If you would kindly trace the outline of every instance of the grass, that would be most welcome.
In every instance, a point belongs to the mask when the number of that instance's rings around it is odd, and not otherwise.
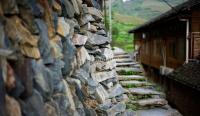
[[[116,72],[120,75],[140,75],[142,73],[133,71],[119,70],[121,71]]]
[[[112,46],[114,46],[119,47],[123,49],[127,52],[129,52],[127,53],[133,52],[134,48],[133,43],[133,34],[129,34],[128,31],[139,25],[143,23],[143,20],[139,18],[131,16],[125,16],[117,13],[113,13],[112,28],[113,32],[112,30],[113,37]]]

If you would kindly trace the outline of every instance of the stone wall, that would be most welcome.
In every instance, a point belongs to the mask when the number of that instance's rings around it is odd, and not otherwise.
[[[113,55],[110,44],[111,39],[107,36],[103,22],[100,0],[0,0],[0,7],[0,65],[0,116],[77,116],[112,115],[119,113],[125,109],[125,105],[117,102],[124,98],[123,96],[124,90],[118,83],[115,70],[115,63],[113,59]]]

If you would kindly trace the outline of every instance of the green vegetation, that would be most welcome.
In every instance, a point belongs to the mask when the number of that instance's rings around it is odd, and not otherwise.
[[[142,73],[133,71],[119,70],[121,71],[116,72],[120,75],[140,75]]]

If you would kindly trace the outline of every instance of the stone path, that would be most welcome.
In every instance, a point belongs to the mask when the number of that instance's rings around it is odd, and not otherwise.
[[[127,112],[126,110],[125,116],[182,116],[178,111],[174,109],[169,106],[167,101],[163,92],[159,91],[156,91],[160,88],[155,85],[155,84],[148,82],[145,76],[144,76],[142,68],[139,63],[132,60],[130,55],[119,48],[115,48],[114,53],[114,58],[116,62],[116,70],[118,74],[118,79],[120,83],[124,88],[127,94],[128,98],[127,103],[126,101],[126,106]]]

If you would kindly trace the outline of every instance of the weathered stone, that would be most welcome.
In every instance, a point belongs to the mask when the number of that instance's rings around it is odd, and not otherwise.
[[[21,106],[23,110],[22,111],[24,115],[33,116],[45,116],[44,107],[44,102],[41,95],[35,90],[34,89],[33,95],[28,98],[24,100],[24,104],[22,101]]]
[[[96,34],[104,36],[107,36],[106,32],[104,31],[106,30],[100,29],[102,30],[98,30],[96,33]]]
[[[152,98],[150,99],[140,100],[136,102],[140,107],[151,107],[156,106],[154,107],[158,106],[156,107],[161,106],[167,105],[168,102],[164,99],[159,98],[159,99]]]
[[[114,55],[113,56],[113,51],[110,49],[106,48],[102,48],[101,51],[102,51],[102,55],[103,59],[110,60],[108,59],[113,59]]]
[[[115,97],[118,103],[119,102],[125,102],[125,103],[129,101],[129,96],[128,98],[127,94],[122,94],[122,95]]]
[[[109,94],[110,99],[111,98],[122,95],[124,92],[125,94],[125,91],[123,87],[119,84],[116,85],[112,88],[108,90]]]
[[[105,103],[99,105],[98,108],[99,110],[104,111],[105,111],[111,108],[112,105],[111,100],[112,99],[107,99],[105,102]]]
[[[126,109],[126,104],[124,103],[117,103],[117,104],[113,106],[113,107],[108,110],[107,111],[107,115],[110,116],[115,116],[119,113],[121,113],[125,111]]]
[[[98,71],[108,71],[114,69],[116,65],[116,62],[113,60],[105,62],[103,61],[96,61],[95,63],[97,72]]]
[[[66,95],[62,94],[58,94],[53,96],[54,101],[56,101],[58,105],[59,109],[59,115],[61,116],[72,115],[72,113],[71,115],[68,109],[70,108],[70,104],[69,100]]]
[[[77,51],[77,61],[80,67],[81,66],[87,61],[85,60],[90,60],[90,57],[87,51],[84,47],[80,47],[82,48],[78,48]]]
[[[135,116],[137,114],[135,112],[130,110],[126,110],[125,112],[118,116]]]
[[[58,116],[58,115],[55,108],[51,105],[47,103],[45,103],[44,108],[44,110],[46,114],[46,116]]]
[[[110,38],[95,34],[93,34],[89,32],[87,32],[88,36],[88,40],[86,44],[89,48],[94,46],[97,45],[109,44],[111,42]]]
[[[36,62],[35,62],[33,70],[34,72],[34,83],[35,81],[34,85],[35,89],[37,89],[43,97],[45,101],[46,100],[49,99],[51,95],[53,92],[53,82],[52,80],[53,76],[50,70],[44,66],[42,61],[40,60]]]
[[[39,32],[34,21],[34,15],[31,9],[30,8],[30,7],[25,6],[27,5],[21,5],[23,6],[19,6],[20,16],[21,17],[25,24],[24,26],[28,29],[29,29],[30,32],[34,34],[38,34]]]
[[[78,15],[80,14],[79,6],[77,0],[73,0],[71,1],[75,11],[75,14]]]
[[[94,16],[97,17],[96,20],[100,20],[103,19],[103,15],[101,11],[93,7],[88,7],[88,12]]]
[[[107,79],[116,78],[117,75],[115,71],[111,71],[107,72],[100,72],[92,74],[91,74],[93,79],[98,82],[101,82],[107,80]]]
[[[57,1],[54,0],[53,3],[53,10],[56,11],[60,16],[62,13],[62,9],[60,5]]]
[[[139,88],[130,88],[129,91],[131,94],[138,95],[160,95],[162,94],[158,92],[151,89]]]
[[[62,50],[61,46],[62,48],[62,45],[61,40],[56,40],[59,42],[55,42],[51,40],[50,43],[50,47],[51,45],[52,50],[51,50],[53,58],[60,59],[64,58],[63,57]],[[58,38],[59,38],[59,37],[58,36]],[[60,45],[59,46],[59,44],[60,44]]]
[[[6,94],[5,100],[6,98],[6,108],[7,116],[22,116],[21,111],[20,104],[13,98],[7,95]]]
[[[75,46],[81,46],[85,45],[86,41],[87,41],[88,37],[83,35],[78,34],[74,34],[73,38],[72,39],[73,42]]]
[[[37,27],[39,30],[40,40],[39,38],[38,44],[39,48],[44,64],[50,64],[54,61],[53,60],[51,53],[51,49],[49,45],[49,43],[50,45],[47,29],[48,31],[47,26],[44,21],[40,19],[36,19],[35,21],[37,25]]]
[[[64,16],[64,17],[73,18],[75,13],[75,10],[72,4],[69,0],[61,0],[62,8],[63,12],[62,12]]]
[[[25,98],[26,98],[32,95],[33,91],[33,82],[34,74],[33,72],[34,68],[33,70],[34,66],[34,61],[33,59],[25,58],[24,61],[19,61],[14,63],[16,64],[13,65],[13,69],[16,75],[16,78],[18,78],[24,87],[26,89],[23,92],[22,96],[20,97]],[[21,72],[22,70],[23,68],[23,73]]]
[[[58,20],[58,26],[57,33],[63,37],[66,37],[70,32],[70,27],[68,23],[67,24],[64,18],[65,17],[59,17]]]
[[[2,2],[3,6],[2,4],[4,14],[8,15],[12,15],[20,13],[19,12],[19,10],[16,3],[16,0],[2,0]]]
[[[82,4],[82,10],[83,14],[88,14],[89,12],[88,11],[87,4]]]
[[[68,98],[70,105],[69,109],[67,110],[70,112],[74,115],[78,114],[78,111],[77,113],[74,101],[70,88],[68,84],[64,79],[63,81],[65,90],[64,94],[65,93],[67,98]]]
[[[7,18],[6,23],[7,21],[5,28],[7,34],[10,39],[16,44],[18,44],[18,42],[20,42],[20,46],[19,46],[21,49],[22,54],[29,57],[38,59],[39,57],[40,59],[40,53],[38,47],[37,49],[38,43],[37,45],[38,41],[38,40],[37,36],[30,35],[32,34],[22,25],[22,21],[16,16],[11,17],[13,18]]]
[[[76,50],[75,46],[73,45],[69,37],[69,36],[67,37],[62,39],[63,47],[63,53],[64,57],[63,60],[65,64],[63,70],[62,68],[63,75],[71,75],[73,71],[74,67],[74,61]]]
[[[103,86],[99,85],[96,89],[95,96],[98,102],[101,103],[105,103],[109,96],[109,95],[106,90],[105,90]]]
[[[97,116],[97,114],[94,109],[85,109],[85,115],[88,116]]]
[[[85,14],[79,19],[79,23],[81,27],[82,26],[90,22],[94,22],[96,20],[92,17],[93,16],[89,14]]]

